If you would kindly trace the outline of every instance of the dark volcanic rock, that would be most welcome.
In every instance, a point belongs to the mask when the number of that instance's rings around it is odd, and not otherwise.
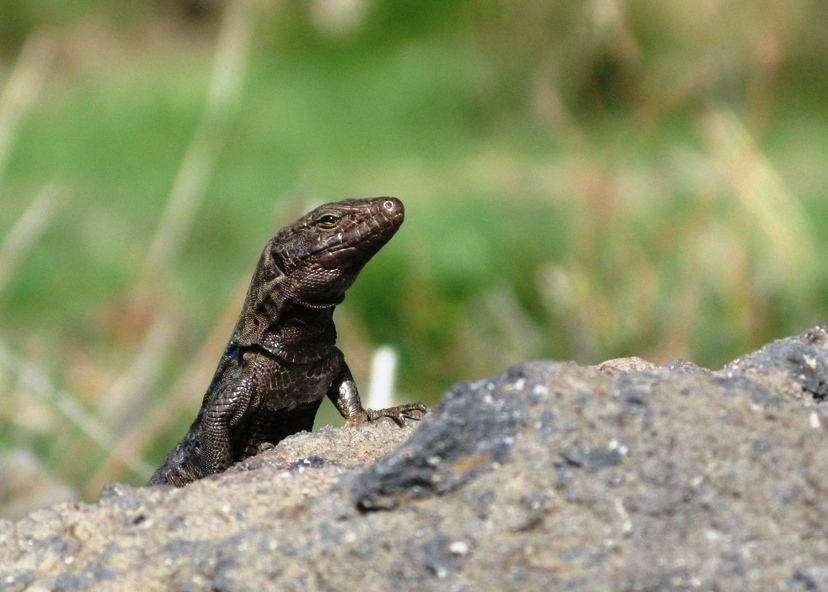
[[[360,509],[391,509],[399,505],[398,495],[420,498],[434,493],[441,494],[457,489],[482,472],[506,461],[519,428],[526,425],[527,415],[526,399],[513,395],[525,387],[528,377],[536,382],[551,367],[549,363],[525,363],[493,378],[472,383],[463,383],[451,389],[429,415],[428,428],[415,433],[407,442],[369,468],[357,478],[353,494]]]
[[[225,473],[178,490],[112,485],[98,504],[67,503],[33,513],[17,523],[0,522],[0,589],[156,590],[616,590],[620,591],[671,590],[828,590],[828,403],[828,337],[821,327],[795,337],[776,341],[714,373],[682,360],[660,367],[636,358],[609,361],[594,368],[546,361],[523,363],[494,378],[455,386],[419,425],[400,429],[391,422],[298,435]]]
[[[755,352],[739,358],[725,367],[724,372],[728,374],[745,374],[773,386],[789,395],[810,395],[819,402],[828,399],[828,331],[820,325],[795,337],[774,341]]]

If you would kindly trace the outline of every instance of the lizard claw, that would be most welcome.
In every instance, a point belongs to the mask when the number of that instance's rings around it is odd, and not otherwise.
[[[427,412],[425,406],[419,403],[411,403],[374,411],[366,408],[367,417],[367,421],[374,421],[382,417],[388,417],[395,421],[400,427],[404,427],[406,418],[419,421],[423,415]],[[420,413],[419,417],[410,413],[415,411]]]
[[[257,446],[256,453],[257,455],[261,453],[272,449],[276,447],[275,446],[274,444],[270,442],[262,442]]]

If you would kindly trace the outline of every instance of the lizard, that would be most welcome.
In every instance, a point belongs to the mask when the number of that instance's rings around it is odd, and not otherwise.
[[[193,423],[155,471],[147,485],[170,485],[179,487],[212,474],[216,474],[295,433],[310,430],[322,400],[328,396],[349,426],[388,417],[403,426],[406,418],[417,419],[427,411],[421,403],[410,403],[375,411],[362,406],[357,387],[341,350],[337,348],[333,312],[366,263],[392,238],[404,220],[404,205],[394,197],[349,199],[320,206],[279,231],[265,246],[253,275],[242,310]]]

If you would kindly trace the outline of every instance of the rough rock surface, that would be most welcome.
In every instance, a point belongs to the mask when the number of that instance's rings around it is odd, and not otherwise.
[[[229,471],[178,490],[110,485],[96,504],[66,503],[32,513],[19,522],[0,522],[0,589],[13,590],[553,590],[658,590],[785,591],[828,590],[828,379],[828,332],[819,326],[799,336],[777,341],[712,373],[684,360],[659,367],[637,358],[610,361],[594,368],[548,361],[526,362],[490,379],[457,385],[419,425],[400,429],[390,422],[297,435]]]

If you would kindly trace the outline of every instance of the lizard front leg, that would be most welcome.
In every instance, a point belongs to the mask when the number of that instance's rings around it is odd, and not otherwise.
[[[348,367],[343,358],[340,371],[334,380],[327,394],[346,421],[347,426],[357,425],[369,421],[374,421],[382,417],[388,417],[394,420],[398,425],[403,426],[406,417],[415,419],[419,418],[409,415],[413,410],[425,415],[426,407],[420,403],[414,403],[404,404],[389,408],[377,410],[365,409],[362,405],[355,382]]]
[[[249,376],[241,376],[222,385],[205,407],[200,430],[201,456],[201,468],[204,476],[222,472],[239,459],[235,458],[231,440],[231,431],[255,410],[257,400]]]

